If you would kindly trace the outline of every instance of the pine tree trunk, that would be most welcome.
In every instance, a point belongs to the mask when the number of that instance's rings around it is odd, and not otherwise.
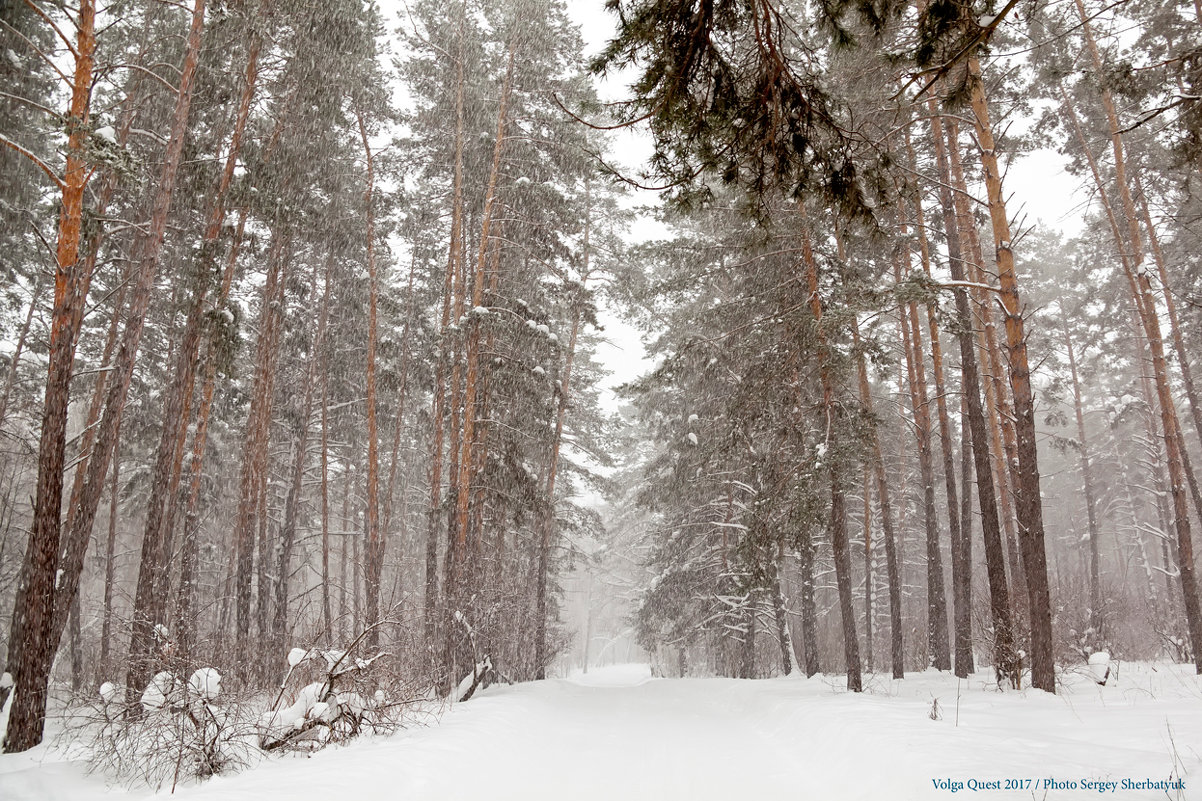
[[[777,629],[777,637],[781,652],[783,675],[788,676],[793,674],[796,668],[792,640],[787,617],[786,603],[780,578],[780,572],[784,562],[784,543],[781,541],[770,563],[771,576],[770,581],[770,588],[772,595],[774,618]]]
[[[969,60],[968,72],[971,102],[981,153],[995,243],[1001,303],[1005,311],[1006,348],[1008,356],[1010,385],[1014,404],[1017,446],[1016,487],[1016,509],[1019,527],[1019,537],[1028,592],[1028,606],[1031,628],[1031,677],[1033,686],[1051,693],[1056,691],[1050,595],[1048,584],[1033,398],[1022,308],[1015,269],[1009,222],[985,91],[976,57]]]
[[[574,304],[572,323],[562,376],[559,384],[554,433],[548,461],[544,491],[546,508],[542,515],[538,563],[539,574],[536,589],[536,624],[535,661],[536,679],[544,679],[546,665],[548,661],[547,642],[547,600],[550,553],[555,539],[555,487],[564,427],[571,389],[571,379],[579,332],[582,321],[582,312],[579,304]],[[586,216],[584,234],[584,261],[581,294],[589,278],[590,240],[590,222],[586,186]]]
[[[198,63],[205,9],[205,0],[195,0],[166,153],[157,188],[153,196],[149,226],[136,243],[137,258],[132,297],[113,370],[109,377],[104,412],[98,427],[78,505],[72,510],[67,540],[62,548],[62,601],[56,605],[52,635],[56,644],[66,622],[67,602],[77,593],[85,556],[116,439],[117,427],[133,375],[137,354],[157,272],[176,180],[188,131],[187,124],[193,87]],[[135,637],[139,633],[137,627],[141,621],[134,619]]]
[[[97,669],[97,681],[104,681],[111,673],[110,652],[112,633],[113,605],[113,595],[115,584],[115,557],[117,518],[119,503],[119,485],[120,453],[119,448],[114,448],[113,463],[110,480],[110,502],[106,548],[105,576],[101,642],[101,649]],[[119,423],[117,440],[119,444]]]
[[[451,315],[453,311],[457,327],[462,314],[461,280],[465,223],[464,190],[464,147],[466,134],[464,48],[466,6],[460,10],[457,40],[455,156],[452,187],[452,219],[444,284],[440,344],[434,391],[434,435],[431,448],[429,525],[426,547],[425,639],[433,662],[437,661],[436,642],[440,638],[443,645],[439,677],[441,691],[449,691],[455,679],[453,653],[451,642],[453,623],[450,619],[456,610],[456,572],[459,566],[451,551],[454,546],[453,515],[447,514],[448,549],[444,564],[441,614],[437,603],[438,591],[437,553],[443,503],[441,493],[444,433],[444,421],[449,415],[450,433],[448,468],[448,503],[452,502],[457,471],[459,414],[458,410],[459,372],[457,342],[452,342]],[[450,385],[447,387],[447,368],[450,364]],[[438,624],[441,619],[445,630],[439,633]]]
[[[926,307],[939,430],[949,524],[952,563],[955,671],[957,676],[966,677],[974,671],[971,641],[971,564],[963,560],[963,527],[958,506],[955,471],[943,368],[942,348],[938,323],[933,305],[927,303]],[[922,203],[919,197],[915,202],[915,226],[919,244],[921,262],[925,275],[931,277],[930,252]],[[915,304],[911,304],[911,326],[914,331],[920,330]],[[906,134],[906,147],[911,163],[915,160],[908,128]]]
[[[320,482],[321,504],[321,546],[322,606],[324,640],[331,642],[334,636],[330,592],[330,518],[329,487],[329,400],[328,396],[329,352],[327,346],[320,351],[321,363],[321,476]],[[327,259],[323,285],[322,316],[319,325],[319,337],[323,342],[328,316],[331,281],[332,258]]]
[[[267,273],[258,328],[259,334],[256,352],[256,364],[246,426],[243,439],[245,444],[240,475],[239,501],[234,530],[236,612],[235,627],[235,659],[241,670],[247,670],[246,661],[249,655],[252,618],[252,592],[255,564],[256,528],[263,511],[260,507],[267,481],[267,466],[278,325],[284,298],[284,268],[285,234],[276,230],[267,257]]]
[[[348,641],[347,622],[350,618],[350,609],[348,605],[348,555],[353,537],[353,533],[350,521],[349,500],[351,491],[349,474],[344,471],[342,481],[341,526],[339,601],[339,639],[344,642]]]
[[[862,677],[851,585],[851,565],[848,544],[842,480],[837,464],[830,467],[831,483],[831,504],[830,527],[842,624],[848,689],[854,692],[862,692]],[[825,337],[822,331],[823,319],[823,305],[819,294],[818,271],[803,206],[799,205],[802,215],[801,225],[802,265],[804,271],[809,304],[816,328],[818,340],[818,356],[823,393],[823,408],[828,422],[826,446],[828,452],[834,454],[838,452],[835,439],[838,428],[835,418],[838,414],[835,401],[834,381],[827,362]]]
[[[865,620],[864,635],[864,657],[865,667],[870,674],[875,671],[873,627],[874,587],[872,557],[873,540],[872,531],[871,488],[872,481],[870,464],[865,463],[862,483],[863,505],[862,521],[864,557],[864,616]]]
[[[78,694],[83,685],[82,642],[79,594],[77,593],[71,602],[68,616],[69,646],[72,670],[71,671],[71,688],[73,693]]]
[[[477,446],[476,419],[477,396],[480,391],[480,368],[479,361],[481,317],[476,310],[482,308],[486,260],[493,246],[490,235],[502,156],[506,139],[508,104],[512,81],[515,52],[513,45],[509,47],[507,67],[498,109],[494,150],[484,201],[476,264],[472,274],[470,321],[466,341],[461,449],[456,480],[456,545],[454,551],[459,555],[462,579],[469,569],[467,559],[469,532],[469,506],[472,494],[472,474],[474,450]]]
[[[383,534],[386,539],[391,529],[393,507],[401,450],[401,438],[404,426],[411,352],[410,331],[417,309],[414,287],[417,264],[416,253],[411,260],[407,291],[409,306],[401,332],[402,352],[398,369],[400,380],[395,403],[396,410],[394,424],[388,480],[383,502],[382,524]],[[407,501],[403,500],[400,518],[400,539],[403,544],[407,540]]]
[[[1005,570],[1005,554],[994,487],[988,437],[975,349],[973,320],[967,293],[962,286],[953,290],[958,326],[957,337],[960,353],[962,391],[967,403],[971,447],[977,479],[978,504],[981,516],[993,627],[993,664],[999,679],[1005,678],[1017,687],[1022,669],[1015,649],[1008,588]],[[950,168],[941,119],[935,114],[932,102],[931,130],[940,180],[939,193],[948,250],[948,266],[954,281],[966,281],[963,252],[951,190]]]
[[[163,403],[161,435],[151,475],[133,620],[168,622],[169,562],[178,490],[186,447],[187,431],[205,321],[206,300],[212,279],[212,264],[226,210],[225,199],[232,181],[254,96],[261,39],[259,31],[269,3],[260,4],[258,24],[252,24],[244,84],[224,165],[214,195],[196,260],[193,296],[175,356],[171,381]],[[131,649],[131,659],[149,659],[153,643],[145,637],[144,626],[135,625],[135,635],[130,647],[142,649],[136,656]],[[191,546],[187,541],[184,546],[185,553]]]
[[[815,567],[816,549],[811,541],[799,549],[800,566],[801,612],[802,634],[804,649],[805,673],[808,679],[821,671],[818,648],[817,612],[815,598]]]
[[[909,387],[919,454],[920,476],[922,482],[923,515],[926,549],[927,624],[928,664],[939,670],[950,670],[951,660],[947,624],[947,611],[937,519],[931,446],[931,423],[921,334],[916,305],[910,302],[899,309],[903,345],[905,354]],[[894,261],[895,279],[900,283],[902,279],[902,261]],[[903,250],[903,259],[909,267],[909,247]],[[907,226],[903,222],[900,235],[908,236]]]
[[[76,21],[77,33],[65,173],[59,184],[61,195],[54,290],[49,340],[47,377],[38,450],[38,464],[33,520],[17,590],[10,629],[6,671],[14,678],[16,694],[12,701],[3,747],[8,754],[23,751],[41,743],[50,668],[58,640],[51,637],[54,611],[55,578],[58,567],[67,419],[74,350],[89,276],[80,274],[78,266],[84,194],[90,175],[85,156],[96,45],[94,0],[80,0]]]
[[[1100,579],[1099,534],[1096,511],[1096,496],[1093,481],[1089,446],[1087,437],[1075,354],[1071,338],[1066,325],[1063,335],[1072,383],[1079,452],[1085,495],[1089,542],[1090,627],[1097,644],[1102,641],[1103,618]]]
[[[975,671],[971,638],[971,562],[964,560],[965,541],[957,496],[954,458],[943,368],[943,353],[935,307],[926,303],[926,312],[934,383],[949,525],[952,563],[955,673],[963,679]],[[915,200],[915,220],[922,266],[925,274],[931,278],[930,252],[925,217],[921,197]],[[907,129],[906,140],[908,154],[912,163],[915,158]],[[918,322],[914,304],[911,304],[912,328],[918,330]]]
[[[309,423],[312,412],[316,367],[324,345],[320,338],[325,330],[320,320],[326,313],[323,306],[314,312],[319,316],[318,331],[313,342],[308,361],[297,431],[295,432],[293,462],[285,505],[284,518],[279,537],[280,547],[278,557],[275,591],[274,617],[272,623],[272,641],[277,646],[284,646],[289,614],[289,585],[303,480],[308,454]],[[310,286],[310,298],[316,295],[316,268]]]
[[[1025,576],[1021,561],[1015,526],[1014,500],[1011,490],[1015,477],[1012,471],[1017,461],[1012,409],[1001,363],[1000,350],[993,314],[993,301],[983,289],[970,289],[970,296],[980,316],[981,325],[977,332],[978,366],[988,374],[982,376],[986,417],[989,428],[994,479],[1010,577],[1010,595],[1020,620],[1027,595]],[[966,274],[970,281],[983,285],[988,283],[983,274],[984,258],[969,195],[960,153],[959,126],[955,118],[948,118],[944,125],[948,161],[953,188],[952,196]]]
[[[366,485],[366,516],[365,612],[364,627],[372,626],[380,620],[379,598],[385,543],[380,527],[379,480],[379,459],[376,386],[377,314],[379,282],[375,251],[374,181],[374,163],[363,113],[357,109],[356,114],[366,165],[366,186],[364,198],[366,219],[366,248],[369,284],[368,336],[366,363],[367,470]],[[367,636],[365,644],[370,650],[378,644],[378,629],[372,629]]]

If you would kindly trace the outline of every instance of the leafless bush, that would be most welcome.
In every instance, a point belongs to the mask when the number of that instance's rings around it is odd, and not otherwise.
[[[419,724],[436,718],[442,706],[421,682],[407,677],[404,670],[392,665],[392,655],[383,649],[367,655],[361,651],[369,633],[388,623],[384,621],[366,629],[344,649],[293,648],[287,656],[288,668],[271,708],[260,716],[258,724],[258,745],[265,752],[287,749],[313,750],[363,734],[386,734],[408,725]]]
[[[128,784],[143,784],[156,788],[241,770],[255,761],[254,728],[255,717],[249,704],[219,696],[219,675],[209,667],[195,671],[186,684],[167,671],[159,672],[141,694],[105,682],[98,695],[71,708],[61,737],[86,747],[90,768]]]
[[[274,751],[313,750],[365,734],[386,734],[408,725],[420,725],[436,719],[444,703],[433,696],[383,649],[367,656],[361,652],[367,635],[381,624],[361,632],[345,649],[294,648],[287,656],[285,677],[274,691],[251,685],[235,696],[221,690],[221,675],[211,667],[198,668],[185,681],[168,670],[159,671],[145,688],[135,691],[106,682],[97,694],[73,704],[66,716],[59,745],[84,749],[90,768],[129,785],[144,784],[156,789],[242,770]]]

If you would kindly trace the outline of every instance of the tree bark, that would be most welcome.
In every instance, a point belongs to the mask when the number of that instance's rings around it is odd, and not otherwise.
[[[68,116],[69,130],[65,174],[59,182],[61,197],[46,384],[38,452],[38,465],[33,521],[14,603],[6,671],[13,675],[16,691],[3,744],[6,753],[22,752],[42,742],[49,671],[58,640],[52,638],[55,584],[59,553],[67,419],[74,350],[89,276],[80,274],[77,266],[83,217],[83,197],[90,175],[85,158],[96,45],[94,0],[80,0],[76,23],[75,63]]]
[[[993,627],[993,664],[999,679],[1006,678],[1016,687],[1021,677],[1021,666],[1015,648],[1008,588],[1005,570],[1005,554],[994,487],[986,420],[981,401],[981,389],[973,337],[974,325],[967,293],[961,286],[953,290],[957,319],[956,337],[959,344],[962,390],[966,398],[979,506],[984,543]],[[930,123],[940,180],[940,201],[948,250],[948,264],[953,280],[964,281],[966,277],[962,247],[950,187],[950,168],[942,124],[932,101]]]
[[[1010,576],[1010,597],[1016,604],[1015,610],[1021,619],[1027,591],[1015,526],[1014,499],[1011,490],[1016,478],[1012,472],[1017,461],[1012,408],[1001,362],[999,343],[994,322],[992,293],[977,288],[970,291],[970,297],[979,315],[981,324],[977,331],[978,366],[988,374],[982,376],[986,417],[991,438],[991,452],[994,468],[993,472]],[[973,213],[959,149],[959,124],[954,118],[948,118],[944,126],[950,174],[954,189],[952,196],[966,274],[970,281],[983,285],[988,283],[983,271],[984,257]]]
[[[1014,261],[1009,222],[985,91],[976,57],[969,60],[968,73],[971,102],[984,172],[995,243],[1001,302],[1005,312],[1006,347],[1015,415],[1015,433],[1017,441],[1016,502],[1020,544],[1028,593],[1028,607],[1031,629],[1031,676],[1033,687],[1055,694],[1055,678],[1050,594],[1048,584],[1033,398],[1022,307]],[[1198,668],[1202,670],[1201,655]]]
[[[52,631],[53,642],[57,643],[65,623],[68,603],[77,593],[85,555],[116,440],[117,427],[133,374],[138,350],[161,253],[176,180],[188,131],[187,121],[199,56],[206,0],[195,0],[172,120],[171,132],[157,189],[153,196],[149,229],[140,236],[136,244],[138,256],[133,292],[113,372],[109,376],[104,410],[87,466],[87,475],[77,506],[72,510],[67,540],[62,547],[62,602],[57,604]],[[135,637],[139,621],[135,619]]]
[[[363,623],[365,627],[371,627],[380,620],[379,597],[385,545],[379,518],[379,459],[376,386],[377,316],[379,281],[375,250],[374,183],[374,160],[362,111],[357,109],[356,114],[366,165],[366,185],[364,197],[366,220],[366,249],[369,284],[368,334],[366,364],[367,469],[366,486],[366,515],[365,616]],[[369,628],[365,643],[367,648],[374,649],[378,642],[378,628]]]
[[[899,309],[901,331],[919,456],[920,476],[922,482],[923,516],[926,550],[927,626],[928,664],[939,670],[951,670],[951,660],[947,624],[946,596],[943,579],[942,560],[937,519],[931,446],[931,422],[921,334],[916,304],[908,302]],[[902,279],[902,263],[909,267],[910,254],[908,246],[903,249],[901,259],[894,262],[895,279],[900,283]],[[900,227],[903,238],[908,236],[908,226],[903,222]]]
[[[939,328],[934,306],[928,302],[926,309],[938,421],[950,534],[952,564],[955,674],[965,679],[975,670],[971,640],[971,562],[965,559],[965,537],[957,495],[954,457],[943,367],[943,354]],[[914,201],[916,229],[920,248],[921,264],[926,275],[931,278],[930,249],[921,197]],[[911,325],[914,330],[919,330],[915,304],[911,304]],[[908,129],[906,137],[908,155],[913,163],[914,157]]]
[[[875,476],[878,501],[881,512],[882,524],[886,553],[886,570],[889,592],[892,676],[896,679],[904,678],[904,656],[901,599],[901,584],[889,487],[877,430],[875,426],[871,432],[872,446],[872,469]],[[859,347],[859,334],[858,321],[853,320],[853,345],[858,354],[859,391],[861,403],[870,417],[874,413],[865,359]]]
[[[105,576],[101,642],[101,650],[97,667],[97,679],[102,682],[111,672],[110,657],[113,611],[113,595],[115,583],[115,555],[117,520],[119,501],[119,483],[120,457],[119,449],[115,447],[110,482],[110,502],[106,548]]]
[[[1099,535],[1096,511],[1096,498],[1078,374],[1076,359],[1071,337],[1066,325],[1063,333],[1072,384],[1079,453],[1085,494],[1089,544],[1090,627],[1097,645],[1103,641],[1102,630],[1104,622],[1100,585]]]
[[[260,24],[252,24],[243,88],[222,172],[215,190],[195,265],[195,288],[175,355],[171,381],[166,393],[161,416],[162,430],[151,475],[133,620],[168,622],[169,564],[176,507],[186,445],[188,425],[205,319],[206,300],[212,279],[212,264],[225,213],[225,199],[231,184],[254,97],[261,40]],[[145,626],[135,625],[135,635],[131,643],[131,660],[150,659],[153,642],[146,637]],[[259,8],[259,23],[266,14],[269,3],[264,1]]]
[[[831,497],[830,531],[834,558],[842,624],[848,689],[854,692],[862,692],[861,666],[852,597],[850,556],[848,546],[842,481],[837,463],[830,465]],[[817,352],[823,393],[823,407],[827,420],[827,432],[826,448],[836,462],[838,458],[835,389],[825,350],[827,345],[823,331],[823,305],[819,294],[818,271],[803,206],[798,205],[802,217],[801,228],[802,265],[810,310],[813,317],[818,340]]]
[[[260,507],[267,481],[268,451],[279,323],[284,299],[286,234],[278,230],[274,234],[267,258],[267,276],[260,315],[255,372],[244,437],[245,447],[242,461],[238,509],[234,529],[236,614],[235,627],[235,660],[245,670],[250,644],[256,523],[263,512]]]

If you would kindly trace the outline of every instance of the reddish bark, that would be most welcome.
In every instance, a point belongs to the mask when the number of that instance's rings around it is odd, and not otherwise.
[[[42,737],[50,665],[58,642],[52,635],[54,609],[55,577],[58,566],[67,417],[75,340],[78,336],[79,312],[85,298],[80,292],[91,276],[82,275],[78,268],[84,193],[90,174],[85,155],[96,42],[94,0],[81,0],[76,21],[75,65],[68,116],[69,130],[65,171],[58,183],[61,193],[53,304],[49,338],[47,378],[40,434],[33,520],[14,605],[6,671],[12,674],[18,692],[12,702],[4,749],[7,753],[24,751],[38,744]]]
[[[1051,693],[1056,691],[1050,594],[1048,583],[1034,409],[1024,319],[1012,247],[1012,238],[985,90],[976,57],[969,60],[968,73],[972,109],[980,148],[995,244],[1000,298],[1004,314],[1010,385],[1014,403],[1017,463],[1014,467],[1016,482],[1016,514],[1019,526],[1019,537],[1028,592],[1028,608],[1031,632],[1031,677],[1033,686]]]

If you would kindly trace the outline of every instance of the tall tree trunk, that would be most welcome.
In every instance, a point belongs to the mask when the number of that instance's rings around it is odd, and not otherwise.
[[[249,654],[252,612],[252,593],[257,522],[263,513],[260,504],[267,483],[268,451],[275,366],[278,322],[283,310],[286,237],[283,231],[276,230],[267,257],[267,276],[260,315],[255,371],[244,437],[245,447],[242,460],[238,508],[234,529],[236,611],[235,630],[235,659],[243,671]]]
[[[339,597],[339,639],[345,642],[349,640],[347,628],[347,623],[349,619],[348,594],[348,555],[353,537],[353,532],[350,521],[349,500],[351,491],[349,474],[344,470],[342,480],[341,525],[340,566]]]
[[[494,150],[484,201],[476,264],[472,274],[470,321],[466,341],[461,449],[456,480],[456,552],[463,568],[466,558],[469,533],[468,514],[472,485],[473,451],[477,445],[476,430],[476,406],[480,385],[479,359],[481,316],[477,311],[482,308],[486,260],[492,246],[490,235],[502,154],[505,147],[509,96],[511,90],[515,50],[511,44],[508,51],[508,62],[498,109]]]
[[[851,585],[851,566],[848,544],[842,480],[838,465],[833,463],[830,467],[831,489],[830,529],[841,615],[848,689],[854,692],[862,692],[862,677]],[[802,217],[801,225],[802,267],[804,272],[810,310],[815,323],[818,340],[817,350],[823,394],[823,407],[827,422],[826,452],[837,454],[836,433],[838,429],[834,379],[831,374],[825,349],[827,345],[823,329],[823,305],[819,294],[818,271],[803,206],[799,205]]]
[[[83,196],[91,173],[85,158],[96,45],[94,0],[80,0],[76,23],[75,62],[68,115],[69,127],[65,176],[57,180],[61,195],[52,314],[49,340],[47,378],[38,451],[38,467],[33,522],[20,575],[11,622],[6,672],[12,675],[16,689],[3,746],[8,753],[24,751],[41,742],[50,668],[58,640],[51,638],[54,609],[55,578],[58,568],[67,418],[74,349],[89,276],[80,274],[78,262],[83,214]]]
[[[981,325],[977,331],[978,365],[987,374],[982,376],[986,417],[989,428],[994,469],[994,478],[1010,577],[1010,596],[1020,619],[1027,594],[1025,575],[1022,565],[1015,526],[1014,501],[1011,489],[1015,482],[1014,467],[1017,463],[1017,447],[1015,439],[1012,408],[1001,362],[999,342],[994,321],[992,293],[977,287],[970,289],[970,296],[979,314]],[[955,118],[948,118],[944,124],[948,160],[953,189],[952,196],[966,274],[970,281],[985,286],[988,282],[984,275],[984,257],[971,204],[960,152],[959,125]]]
[[[455,680],[452,647],[452,621],[443,621],[444,632],[439,632],[437,552],[443,505],[441,493],[444,433],[444,422],[449,416],[450,434],[448,468],[448,503],[453,502],[458,456],[459,398],[460,368],[458,364],[458,342],[452,342],[451,315],[453,311],[457,327],[462,314],[461,285],[465,223],[464,186],[464,149],[466,133],[464,48],[466,9],[464,4],[460,9],[457,36],[455,158],[452,183],[452,218],[444,284],[440,344],[434,391],[434,434],[431,447],[430,499],[426,553],[426,586],[424,632],[432,663],[439,661],[435,654],[437,638],[443,643],[439,680],[443,691],[449,691]],[[442,616],[448,618],[455,612],[457,587],[456,579],[457,563],[451,552],[454,546],[453,515],[447,514],[448,547],[444,565]],[[447,386],[447,369],[450,365],[450,387]]]
[[[402,351],[399,367],[400,383],[397,391],[395,415],[388,480],[383,502],[382,519],[383,536],[387,538],[391,529],[393,507],[401,448],[401,438],[404,426],[411,352],[410,331],[417,309],[414,285],[416,275],[417,259],[415,254],[411,260],[407,291],[409,305],[401,332]],[[407,539],[407,501],[403,500],[400,518],[400,539],[403,544]]]
[[[308,454],[309,435],[317,368],[325,347],[324,336],[326,328],[328,293],[314,313],[318,320],[306,369],[304,391],[294,444],[293,464],[285,505],[284,519],[280,531],[279,541],[280,545],[275,586],[275,601],[272,628],[273,644],[283,647],[287,628],[289,608],[289,585],[303,480]],[[314,298],[316,294],[317,267],[314,267],[311,278],[309,298]],[[326,261],[326,272],[329,272],[330,255]]]
[[[886,553],[886,570],[889,592],[892,676],[896,679],[904,678],[904,655],[902,621],[901,584],[889,488],[877,429],[874,427],[871,432],[872,444],[872,469],[875,476],[878,501],[881,514]],[[859,390],[861,403],[870,417],[873,413],[873,404],[871,396],[865,359],[859,345],[860,340],[858,322],[853,320],[853,345],[858,355]]]
[[[143,536],[138,585],[132,617],[135,622],[135,634],[131,644],[131,660],[151,659],[153,642],[146,637],[147,627],[137,621],[167,622],[169,559],[172,549],[172,534],[201,342],[205,326],[206,301],[213,276],[212,264],[226,213],[225,200],[233,178],[255,91],[262,24],[270,2],[263,2],[259,9],[259,20],[250,26],[250,38],[243,88],[223,168],[210,207],[195,266],[193,295],[175,356],[171,380],[163,403],[161,436],[150,478],[150,489]]]
[[[926,313],[931,354],[937,413],[951,545],[953,594],[955,673],[964,679],[974,671],[971,637],[971,563],[964,559],[964,534],[957,496],[956,479],[946,385],[944,377],[942,344],[934,305],[927,303]],[[921,263],[925,274],[931,278],[930,250],[923,207],[920,196],[914,200],[916,231],[919,243]],[[911,303],[911,327],[917,331],[919,327],[915,305]],[[906,142],[909,159],[913,162],[914,156],[908,128]]]
[[[572,323],[563,371],[557,391],[558,395],[554,431],[549,455],[544,492],[546,506],[541,518],[536,595],[535,671],[537,679],[544,679],[548,660],[547,643],[547,601],[550,555],[555,536],[555,488],[558,471],[560,451],[571,389],[571,379],[579,332],[582,322],[582,308],[585,298],[580,296],[573,304]],[[580,292],[582,296],[589,278],[591,221],[589,188],[586,184],[586,215],[584,231],[584,263]]]
[[[78,694],[83,684],[83,668],[82,641],[79,594],[77,593],[70,605],[68,617],[69,639],[69,646],[72,670],[71,671],[71,688],[73,693]]]
[[[782,539],[770,563],[770,589],[772,596],[774,618],[777,629],[777,637],[781,652],[783,675],[792,675],[796,668],[792,640],[787,617],[786,601],[784,596],[780,575],[781,568],[784,562],[784,544]]]
[[[921,334],[916,303],[907,303],[899,309],[902,337],[919,455],[920,475],[922,483],[923,515],[926,549],[927,624],[928,664],[939,670],[951,670],[951,660],[947,624],[947,612],[936,506],[931,446],[931,421]],[[900,283],[902,279],[902,263],[908,269],[910,265],[910,253],[908,246],[903,249],[901,259],[894,262],[895,279]],[[908,226],[903,222],[900,227],[903,238],[908,236]]]
[[[375,250],[374,182],[374,160],[369,141],[366,124],[362,110],[355,109],[366,166],[366,185],[364,197],[366,220],[366,247],[369,287],[368,336],[366,362],[367,474],[366,481],[366,514],[365,617],[363,621],[365,626],[373,626],[380,618],[379,599],[385,544],[380,525],[379,482],[379,459],[376,386],[377,316],[379,281]],[[378,642],[378,627],[368,631],[365,646],[374,649]]]
[[[744,606],[744,614],[745,618],[742,645],[742,655],[739,678],[746,679],[755,679],[755,648],[757,632],[757,621],[755,595],[755,590],[751,589]],[[682,661],[681,676],[686,676],[683,657]],[[687,646],[682,644],[681,650],[682,655],[686,652]]]
[[[1014,403],[1017,446],[1016,487],[1016,509],[1027,589],[1031,634],[1031,675],[1033,687],[1055,693],[1055,678],[1050,594],[1048,584],[1034,410],[1026,337],[1008,217],[986,95],[978,61],[974,56],[969,60],[968,75],[972,109],[980,146],[995,244],[1001,303],[1004,310],[1010,385]]]
[[[61,550],[62,568],[61,600],[56,605],[52,635],[56,644],[66,621],[68,602],[77,593],[85,556],[116,439],[117,427],[132,378],[167,226],[177,176],[188,131],[187,125],[204,24],[205,0],[195,0],[167,148],[157,188],[153,196],[149,227],[136,242],[137,266],[132,296],[113,372],[109,376],[104,412],[98,427],[78,505],[72,510],[67,540]],[[134,619],[134,637],[139,634],[139,620]]]
[[[334,635],[330,593],[330,520],[329,485],[329,399],[328,395],[329,351],[327,345],[320,350],[321,366],[321,474],[320,483],[321,505],[321,550],[322,606],[324,637],[327,642],[332,641]],[[328,321],[329,302],[331,289],[332,251],[331,257],[327,259],[323,285],[322,314],[319,323],[319,339],[325,343],[325,331]]]
[[[871,472],[871,465],[866,463],[864,467],[862,484],[863,504],[862,522],[864,557],[864,621],[865,667],[871,674],[875,670],[873,630],[874,589],[872,555],[873,548],[871,490],[872,481]]]
[[[971,564],[963,561],[963,527],[958,506],[955,471],[944,377],[942,344],[934,305],[927,303],[926,311],[934,384],[949,525],[952,563],[955,669],[957,676],[966,677],[974,671],[971,639]],[[926,276],[931,277],[930,251],[922,199],[918,197],[914,199],[915,228],[919,244],[921,265]],[[905,137],[907,153],[911,162],[916,162],[908,128]],[[911,326],[914,331],[919,331],[916,304],[911,304]]]
[[[973,335],[974,325],[967,292],[960,286],[953,290],[958,326],[957,337],[960,353],[962,389],[967,405],[974,468],[977,475],[977,490],[985,552],[993,630],[993,664],[999,679],[1006,678],[1016,687],[1021,677],[1021,667],[1015,647],[1008,588],[1005,570],[1005,554],[994,487],[987,426],[981,400],[981,389]],[[942,124],[932,102],[930,123],[940,180],[939,193],[948,252],[948,266],[954,281],[966,281],[962,244],[957,226],[956,214],[951,194],[950,168]]]
[[[1066,325],[1063,333],[1072,383],[1079,452],[1085,495],[1089,542],[1089,570],[1090,626],[1097,645],[1102,641],[1103,614],[1100,581],[1099,534],[1096,511],[1096,496],[1093,481],[1089,447],[1085,424],[1076,359],[1071,337]]]
[[[815,596],[815,570],[816,548],[811,540],[799,548],[800,585],[801,595],[800,604],[804,657],[806,678],[812,677],[821,671],[818,649],[818,639],[817,614]]]
[[[101,651],[97,668],[97,680],[102,681],[108,677],[112,668],[110,661],[110,652],[112,633],[113,605],[113,595],[115,584],[115,557],[117,518],[119,499],[119,489],[120,449],[115,447],[110,482],[110,501],[106,549],[104,595],[101,640]]]

